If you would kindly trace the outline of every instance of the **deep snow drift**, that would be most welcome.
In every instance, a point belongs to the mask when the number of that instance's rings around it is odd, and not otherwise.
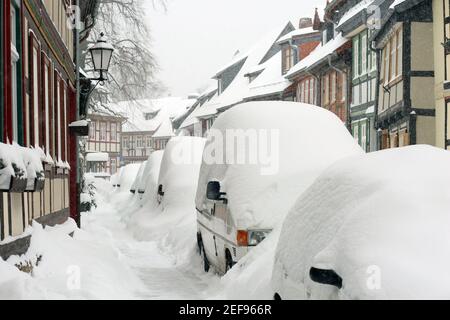
[[[404,148],[383,151],[343,160],[330,167],[299,200],[285,221],[277,251],[277,262],[273,282],[276,287],[286,272],[302,293],[294,298],[305,298],[307,292],[314,298],[387,299],[448,299],[450,295],[450,273],[446,268],[450,263],[450,182],[450,152],[427,146],[412,146]],[[309,278],[310,267],[333,270],[343,279],[343,289],[339,291],[334,287],[315,284]]]

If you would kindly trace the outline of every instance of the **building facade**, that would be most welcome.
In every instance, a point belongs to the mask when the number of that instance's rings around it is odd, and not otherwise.
[[[377,124],[379,132],[379,148],[384,149],[419,144],[435,145],[436,138],[435,99],[433,94],[435,86],[434,81],[434,63],[433,40],[433,23],[432,0],[423,1],[405,1],[393,8],[390,17],[374,38],[381,60],[378,80],[377,109]]]
[[[433,0],[433,42],[435,70],[435,85],[434,89],[435,95],[436,121],[436,146],[445,149],[450,150],[450,39],[450,2],[447,0]]]
[[[104,165],[103,172],[107,173],[111,175],[115,174],[120,166],[121,156],[122,123],[126,120],[120,116],[97,113],[89,114],[90,123],[89,132],[86,142],[86,155],[94,153],[105,153],[110,156]]]
[[[152,138],[154,132],[150,131],[125,131],[122,135],[122,154],[121,152],[122,165],[126,165],[136,163],[142,163],[146,161],[150,155],[155,149],[156,143]],[[159,150],[166,147],[158,144]]]
[[[69,216],[70,203],[76,201],[76,194],[69,193],[69,181],[70,169],[76,170],[76,155],[72,139],[69,135],[68,124],[76,120],[76,103],[73,32],[66,22],[70,1],[64,0],[8,0],[0,2],[1,18],[1,63],[0,78],[1,86],[0,139],[6,145],[13,143],[19,145],[26,149],[40,150],[43,172],[42,186],[39,182],[32,189],[11,185],[11,189],[0,192],[0,242],[9,236],[19,236],[32,221],[36,220],[45,225],[52,225],[65,221]],[[2,257],[6,255],[0,246]]]

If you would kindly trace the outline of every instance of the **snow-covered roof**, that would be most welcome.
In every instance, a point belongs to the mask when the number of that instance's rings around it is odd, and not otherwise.
[[[450,162],[450,152],[422,145],[387,150],[341,160],[327,169],[299,199],[286,219],[280,236],[276,258],[274,280],[287,273],[294,286],[302,287],[312,266],[334,271],[343,279],[344,287],[339,293],[343,297],[360,300],[385,299],[404,299],[421,300],[450,298],[450,273],[445,267],[438,272],[429,272],[437,267],[450,264],[450,252],[447,247],[450,242],[450,173],[447,169]],[[382,272],[380,287],[376,290],[367,285],[367,274],[370,266]],[[322,293],[331,293],[330,299],[335,298],[339,291],[321,286],[312,286],[311,299],[315,299]]]
[[[249,89],[246,95],[245,94],[245,99],[248,99],[252,97],[257,97],[282,92],[291,85],[291,82],[285,78],[282,74],[282,55],[281,51],[280,51],[265,63],[263,72],[249,85]]]
[[[219,116],[209,134],[206,148],[209,152],[216,149],[219,158],[212,162],[209,158],[204,161],[201,170],[197,195],[197,207],[202,211],[207,203],[206,188],[209,181],[221,181],[222,192],[226,192],[230,210],[234,221],[242,228],[271,229],[276,222],[281,222],[300,193],[308,188],[321,172],[335,161],[347,156],[362,153],[362,149],[357,144],[340,119],[332,113],[322,108],[300,103],[284,102],[253,102],[240,104]],[[246,161],[242,164],[237,164],[236,160],[246,156],[251,149],[245,143],[237,155],[235,149],[227,147],[226,137],[230,129],[253,130],[257,132],[267,132],[259,138],[267,140],[267,149],[277,145],[271,161]],[[276,135],[271,142],[270,136],[274,131]],[[253,141],[257,144],[264,140]],[[323,145],[330,146],[323,149]]]
[[[208,117],[215,115],[219,109],[232,106],[243,101],[243,99],[247,96],[249,89],[249,79],[245,76],[248,74],[260,65],[263,59],[276,42],[282,35],[281,34],[286,28],[286,23],[283,26],[274,30],[268,34],[254,46],[248,52],[247,58],[243,66],[233,81],[224,92],[214,98],[196,111],[195,115],[197,118]]]
[[[280,38],[277,42],[278,43],[283,43],[288,41],[295,37],[296,37],[309,34],[319,33],[319,31],[318,30],[314,30],[313,27],[309,27],[305,28],[297,29]]]
[[[336,37],[325,44],[318,47],[314,50],[306,57],[294,66],[286,75],[288,78],[314,65],[323,59],[332,54],[338,49],[348,42],[349,40],[343,37],[340,32]]]
[[[358,3],[347,11],[341,18],[337,26],[338,27],[342,26],[342,25],[353,17],[355,16],[363,10],[367,9],[371,4],[379,0],[362,0],[362,1]]]
[[[172,121],[168,118],[166,118],[161,124],[157,131],[151,136],[154,138],[167,138],[175,136],[172,124]]]
[[[160,127],[162,123],[168,119],[173,119],[182,114],[194,104],[198,100],[178,97],[167,97],[169,98],[152,99],[133,101],[125,101],[111,104],[109,107],[114,112],[123,116],[127,119],[123,125],[122,132],[155,132]],[[154,115],[154,119],[146,120],[146,114],[150,114]]]
[[[86,161],[89,162],[108,162],[109,160],[109,154],[107,153],[88,153],[86,156]]]

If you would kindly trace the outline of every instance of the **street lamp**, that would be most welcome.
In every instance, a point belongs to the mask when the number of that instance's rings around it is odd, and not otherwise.
[[[104,33],[101,33],[99,38],[94,46],[92,46],[89,50],[92,59],[94,70],[95,71],[100,73],[100,77],[96,79],[89,79],[92,80],[101,82],[107,80],[103,74],[108,72],[112,56],[114,49],[112,45],[107,42]]]
[[[76,52],[77,96],[77,116],[78,120],[69,126],[72,134],[76,136],[77,162],[76,188],[77,190],[77,205],[76,221],[78,226],[81,227],[81,214],[80,210],[82,207],[81,199],[80,195],[82,191],[83,170],[80,166],[81,162],[79,157],[80,153],[80,144],[79,137],[88,136],[89,132],[89,121],[86,120],[88,113],[87,111],[89,102],[89,98],[91,94],[99,84],[107,81],[107,75],[114,50],[113,46],[106,41],[105,33],[101,33],[100,37],[94,45],[88,49],[90,53],[92,60],[94,72],[98,72],[100,74],[98,78],[92,78],[80,77],[80,53],[79,32],[76,32]],[[95,86],[91,83],[96,81]]]

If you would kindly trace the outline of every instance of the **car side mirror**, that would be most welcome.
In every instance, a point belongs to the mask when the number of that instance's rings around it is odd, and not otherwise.
[[[160,196],[164,196],[165,192],[164,194],[163,187],[163,185],[159,185],[158,190],[158,195]]]
[[[210,182],[209,182],[207,186],[207,198],[208,200],[217,201],[224,201],[226,204],[227,200],[221,197],[227,194],[222,192],[221,191],[221,187],[220,182],[214,181]]]
[[[221,186],[219,182],[215,181],[211,182],[209,182],[207,186],[207,199],[216,201],[220,199],[221,195],[220,190],[221,190]]]
[[[317,283],[321,284],[334,286],[338,288],[338,289],[342,289],[343,285],[343,279],[333,270],[327,270],[315,268],[314,267],[310,269],[310,276],[311,280]]]

